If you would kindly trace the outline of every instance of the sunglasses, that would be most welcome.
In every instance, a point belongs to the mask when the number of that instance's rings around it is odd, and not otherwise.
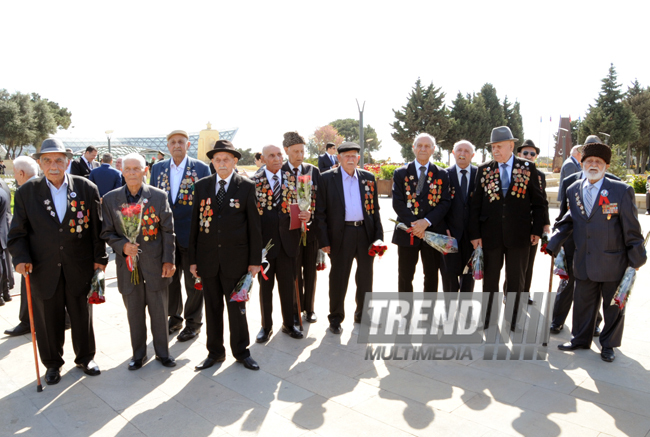
[[[530,155],[532,157],[536,156],[536,152],[529,151],[525,151],[521,153],[525,156],[529,156]]]

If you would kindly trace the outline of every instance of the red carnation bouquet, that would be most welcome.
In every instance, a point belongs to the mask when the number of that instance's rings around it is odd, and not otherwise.
[[[546,249],[549,242],[549,234],[546,232],[544,232],[541,239],[540,252],[546,254]]]
[[[96,269],[94,273],[93,277],[91,281],[91,287],[89,292],[87,296],[89,304],[100,304],[105,302],[105,276],[104,272],[100,269]]]
[[[326,269],[327,266],[326,261],[326,254],[320,249],[319,249],[317,254],[316,267],[317,271],[321,271]]]
[[[117,212],[120,218],[124,235],[131,244],[136,244],[136,241],[141,229],[141,219],[143,210],[142,203],[140,202],[134,204],[124,204]],[[127,256],[126,261],[127,267],[131,273],[131,284],[139,284],[139,274],[137,264],[138,256],[135,257]]]
[[[368,253],[369,255],[374,257],[375,255],[380,257],[384,255],[384,254],[387,249],[387,245],[381,240],[375,240],[377,241],[373,242],[369,248]]]
[[[554,264],[554,274],[558,275],[561,279],[565,280],[569,280],[569,274],[568,276],[565,258],[565,253],[564,248],[562,248],[555,259]]]
[[[312,188],[312,181],[310,175],[302,175],[297,177],[297,200],[300,211],[309,211],[312,203],[312,196],[311,192]],[[307,232],[308,230],[306,221],[301,221],[301,238],[300,242],[305,247],[307,243]]]
[[[478,246],[473,252],[468,263],[463,270],[463,274],[471,273],[474,280],[482,280],[484,277],[484,255],[482,247]]]

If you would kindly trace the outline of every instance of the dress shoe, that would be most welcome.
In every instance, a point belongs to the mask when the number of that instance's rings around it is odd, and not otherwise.
[[[330,324],[329,329],[333,334],[340,335],[342,332],[342,328],[340,324],[336,323],[337,324],[334,323]]]
[[[200,328],[195,329],[189,328],[191,327],[187,327],[181,331],[177,338],[178,341],[183,342],[196,338],[200,332]]]
[[[5,302],[9,302],[13,300],[9,292],[7,291],[6,290],[3,294],[3,298]]]
[[[143,358],[139,359],[133,359],[129,362],[128,369],[129,370],[136,370],[140,369],[147,360],[146,354]]]
[[[579,349],[590,349],[590,346],[582,345],[575,345],[571,342],[567,342],[562,344],[558,345],[558,349],[565,351],[571,351]]]
[[[96,376],[100,374],[100,370],[98,366],[94,360],[90,360],[85,364],[77,364],[76,366],[83,369],[84,373],[90,376]]]
[[[310,312],[306,312],[306,318],[307,322],[312,323],[316,323],[317,321],[317,317],[314,311]]]
[[[31,327],[20,324],[15,327],[10,329],[5,330],[4,333],[5,334],[9,336],[18,336],[30,333],[30,328]]]
[[[593,336],[595,337],[599,337],[601,334],[601,328],[597,326],[595,329]]]
[[[294,325],[298,326],[300,325],[300,321],[301,313],[300,315],[296,314],[294,314]]]
[[[200,371],[211,367],[218,362],[222,362],[225,361],[226,357],[225,353],[222,355],[214,358],[209,356],[200,364],[196,366],[195,365],[195,370]]]
[[[530,297],[528,297],[528,305],[532,305],[534,304],[534,300]]]
[[[551,324],[550,328],[550,332],[553,334],[559,334],[563,329],[563,325],[559,325]]]
[[[259,370],[260,368],[256,361],[250,357],[250,356],[246,358],[241,360],[237,360],[237,362],[239,362],[243,364],[245,368],[252,370]]]
[[[4,306],[5,304],[5,302],[2,296],[0,294],[0,306]]]
[[[176,365],[175,359],[171,356],[170,356],[163,358],[156,356],[155,359],[161,362],[163,366],[168,367],[175,367]]]
[[[45,382],[49,385],[54,385],[58,383],[61,379],[61,368],[59,367],[57,368],[48,368],[45,375]]]
[[[354,318],[354,323],[360,324],[362,319],[361,316],[362,315],[355,315]]]
[[[171,324],[170,322],[169,327],[169,333],[170,335],[177,331],[181,330],[182,328],[182,324]]]
[[[282,325],[282,332],[289,335],[291,337],[296,339],[300,339],[303,338],[303,333],[295,326],[288,327],[284,325]]]
[[[604,346],[601,352],[601,359],[604,361],[609,362],[613,362],[615,359],[615,354],[613,348],[606,348]]]
[[[256,342],[259,343],[263,343],[267,342],[273,333],[273,332],[272,328],[269,329],[261,328],[256,338]]]

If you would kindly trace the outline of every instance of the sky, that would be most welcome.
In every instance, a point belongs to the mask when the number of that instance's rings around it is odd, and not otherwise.
[[[317,128],[340,118],[358,118],[357,101],[365,102],[364,123],[375,128],[383,145],[375,157],[401,162],[400,147],[392,138],[393,109],[401,109],[417,79],[441,88],[449,105],[458,92],[475,93],[487,82],[494,85],[501,100],[520,101],[526,139],[533,139],[546,155],[561,116],[583,117],[599,93],[601,82],[613,62],[624,91],[635,78],[644,86],[650,85],[650,61],[647,55],[647,19],[650,3],[622,0],[615,2],[587,1],[351,1],[165,1],[59,2],[22,0],[0,2],[0,87],[12,92],[37,93],[71,110],[73,128],[60,132],[59,137],[102,138],[106,130],[114,130],[113,137],[163,135],[177,128],[196,133],[211,122],[214,129],[240,128],[233,142],[236,147],[260,150],[265,144],[281,144],[284,132],[296,130],[308,139]]]

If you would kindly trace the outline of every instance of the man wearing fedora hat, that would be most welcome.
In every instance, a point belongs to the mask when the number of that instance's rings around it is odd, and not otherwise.
[[[537,170],[532,162],[513,155],[515,143],[518,139],[513,137],[511,130],[506,125],[492,129],[490,145],[494,159],[479,166],[474,194],[471,201],[469,228],[469,235],[474,249],[480,246],[484,252],[484,270],[483,291],[490,293],[489,302],[485,318],[486,327],[490,322],[491,308],[494,293],[498,292],[500,275],[505,257],[507,288],[507,295],[515,299],[513,315],[510,321],[512,330],[516,325],[516,316],[519,305],[520,294],[524,288],[527,264],[531,245],[536,245],[543,233],[544,221],[544,213],[547,203],[542,194]]]
[[[193,339],[199,334],[202,325],[203,303],[202,291],[195,289],[193,277],[191,273],[188,252],[192,210],[195,185],[200,179],[211,175],[209,167],[202,162],[187,155],[190,146],[189,135],[184,130],[174,130],[167,135],[167,144],[171,159],[160,161],[152,166],[150,184],[167,192],[174,219],[174,226],[176,237],[176,253],[175,257],[176,269],[169,288],[169,334],[181,329],[185,319],[185,328],[177,337],[178,341],[185,341]],[[187,298],[184,306],[182,294],[181,276],[182,276]]]
[[[568,211],[555,226],[555,232],[547,247],[547,253],[557,254],[565,241],[572,235],[575,245],[574,261],[573,265],[575,281],[572,340],[558,346],[560,350],[590,349],[596,325],[596,316],[601,297],[604,319],[604,326],[599,338],[602,347],[601,358],[609,363],[615,359],[614,347],[620,347],[624,325],[625,311],[611,302],[626,269],[630,267],[637,269],[645,264],[647,257],[640,226],[633,188],[625,183],[605,178],[605,172],[611,161],[611,148],[596,137],[589,137],[583,147],[582,162],[585,179],[574,182],[567,190]]]
[[[97,375],[101,372],[94,360],[95,344],[92,320],[92,307],[88,303],[87,297],[94,271],[99,268],[104,270],[108,261],[104,243],[100,238],[101,225],[100,200],[97,187],[85,178],[65,173],[71,154],[67,152],[61,141],[56,139],[48,139],[43,142],[40,152],[34,155],[44,173],[44,177],[32,179],[24,183],[16,193],[14,215],[9,233],[8,244],[16,271],[21,274],[30,274],[33,299],[34,322],[41,359],[47,370],[45,377],[47,384],[59,383],[65,336],[65,309],[69,313],[76,365],[89,375]]]
[[[254,276],[260,271],[262,251],[262,238],[260,218],[257,208],[254,182],[236,173],[235,167],[241,156],[229,140],[219,140],[206,154],[214,166],[216,173],[196,183],[189,242],[190,269],[195,278],[201,278],[205,303],[208,357],[195,368],[201,371],[225,360],[223,321],[224,304],[227,308],[230,336],[230,346],[234,358],[248,369],[258,370],[259,366],[251,357],[248,348],[250,341],[244,303],[230,301],[230,295],[242,276],[249,272]]]

